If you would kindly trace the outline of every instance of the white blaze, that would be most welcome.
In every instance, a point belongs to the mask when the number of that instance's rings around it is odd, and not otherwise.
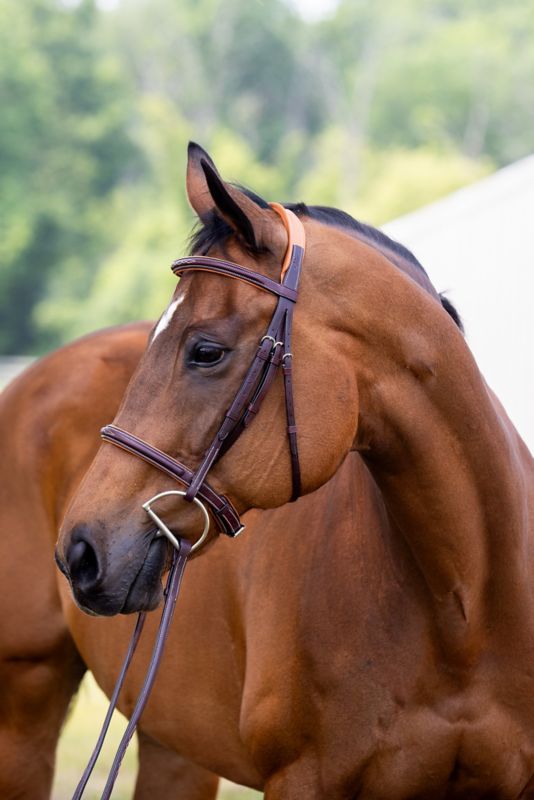
[[[182,295],[172,301],[159,320],[152,337],[151,343],[155,340],[157,336],[163,332],[169,325],[178,306],[183,302],[184,296]]]

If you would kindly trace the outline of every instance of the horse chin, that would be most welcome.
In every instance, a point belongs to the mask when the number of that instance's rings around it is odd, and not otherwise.
[[[169,546],[166,540],[162,538],[152,540],[147,555],[128,592],[120,613],[125,614],[154,610],[161,602],[163,598],[162,576],[165,568],[170,566]]]

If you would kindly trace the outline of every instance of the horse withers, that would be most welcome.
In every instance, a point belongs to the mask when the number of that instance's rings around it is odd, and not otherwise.
[[[283,380],[275,379],[256,418],[211,466],[207,479],[217,496],[226,496],[236,510],[282,508],[254,518],[260,528],[235,542],[221,538],[192,562],[173,636],[183,650],[170,649],[143,725],[152,737],[212,771],[264,790],[267,799],[317,798],[528,797],[534,768],[533,615],[531,585],[532,459],[481,376],[459,328],[424,275],[400,247],[340,215],[300,206],[293,209],[305,231],[306,246],[293,322],[291,358],[302,499],[285,506],[294,492]],[[278,302],[271,294],[231,277],[228,273],[189,270],[180,281],[170,305],[155,330],[113,425],[176,459],[194,475],[247,375]],[[57,556],[79,603],[89,611],[111,615],[156,607],[169,554],[142,507],[148,498],[177,484],[144,461],[107,443],[102,446],[71,505],[59,536]],[[214,259],[278,285],[288,242],[288,225],[275,208],[223,181],[211,160],[198,146],[190,146],[187,185],[190,200],[202,223],[193,260]],[[168,502],[161,512],[172,531],[194,537],[200,523],[193,504]],[[86,660],[94,643],[75,614],[70,626]],[[115,656],[100,654],[94,667],[104,686]],[[122,706],[127,710],[142,676],[138,668]],[[171,693],[172,677],[185,683],[185,692]]]

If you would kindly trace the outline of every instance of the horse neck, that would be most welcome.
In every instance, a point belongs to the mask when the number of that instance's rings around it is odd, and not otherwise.
[[[360,451],[382,493],[392,523],[405,538],[425,580],[434,617],[446,641],[447,649],[462,660],[472,658],[489,612],[496,619],[491,603],[506,604],[508,618],[500,611],[496,617],[506,626],[510,613],[522,614],[519,586],[528,580],[525,555],[526,529],[525,461],[519,437],[490,393],[459,330],[437,302],[392,268],[377,290],[369,279],[361,282],[348,316],[359,327],[355,332],[359,409],[359,424],[356,448]]]

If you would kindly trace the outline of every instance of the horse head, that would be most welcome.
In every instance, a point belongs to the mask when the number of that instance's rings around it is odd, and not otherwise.
[[[227,412],[264,344],[265,358],[279,366],[288,354],[267,332],[281,300],[291,305],[292,289],[264,291],[265,286],[283,286],[281,271],[286,268],[294,230],[305,248],[291,330],[291,402],[294,406],[293,438],[288,440],[287,387],[278,369],[268,392],[262,392],[263,371],[241,411],[248,417],[231,447],[222,447],[209,464],[209,487],[241,513],[251,508],[272,508],[288,502],[295,494],[310,493],[329,480],[352,447],[368,447],[372,431],[362,423],[361,394],[372,404],[378,373],[391,378],[389,351],[402,346],[375,324],[377,317],[387,320],[396,294],[395,306],[421,325],[426,323],[429,302],[450,320],[431,294],[397,269],[385,253],[337,225],[327,224],[295,208],[298,221],[254,195],[223,180],[209,156],[198,145],[190,145],[187,175],[188,198],[200,221],[189,270],[177,263],[181,277],[169,305],[153,329],[146,351],[112,426],[176,459],[194,475],[203,462]],[[57,562],[70,580],[77,601],[84,609],[104,615],[155,608],[161,597],[161,576],[169,562],[169,547],[143,506],[150,497],[177,488],[173,478],[121,449],[104,442],[67,513],[58,541]],[[157,502],[167,530],[194,540],[203,524],[197,505],[170,494]],[[260,277],[261,287],[227,272],[232,269]],[[292,445],[298,446],[298,493],[295,489],[295,462]],[[226,264],[226,272],[208,269],[210,263]],[[208,536],[210,542],[217,536],[217,526],[212,522]],[[262,395],[261,410],[253,408],[258,392]],[[418,367],[425,373],[425,353]]]

